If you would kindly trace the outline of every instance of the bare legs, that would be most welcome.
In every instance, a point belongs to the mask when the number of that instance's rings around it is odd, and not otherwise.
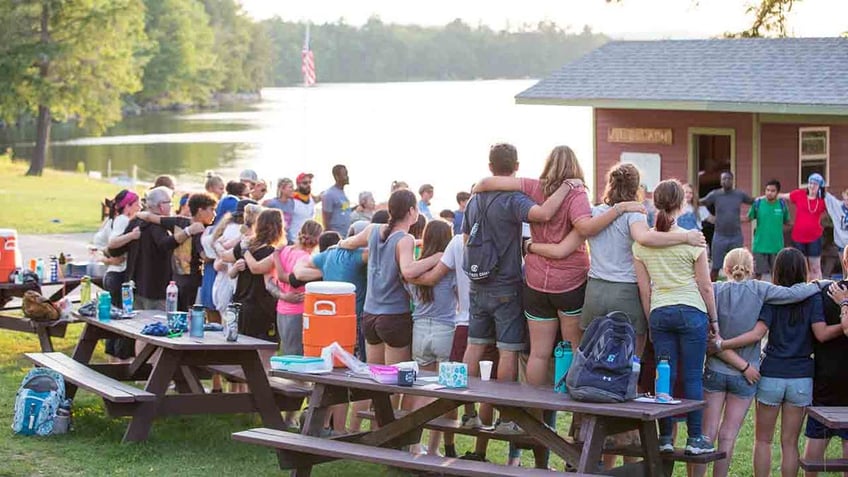
[[[754,477],[768,477],[771,464],[771,445],[778,414],[781,413],[781,473],[783,477],[797,477],[799,465],[798,441],[805,408],[791,405],[785,403],[780,406],[768,406],[758,402],[755,422],[756,432],[756,442],[754,452]]]
[[[705,391],[704,396],[707,403],[703,418],[704,434],[714,440],[718,439],[718,451],[726,451],[727,458],[714,462],[713,477],[726,477],[732,459],[734,448],[738,434],[753,398],[743,398],[730,394]],[[695,477],[703,477],[706,472],[706,465],[695,465],[694,470]]]

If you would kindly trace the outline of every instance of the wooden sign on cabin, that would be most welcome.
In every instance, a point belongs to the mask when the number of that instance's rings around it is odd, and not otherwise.
[[[610,128],[608,132],[608,142],[613,143],[646,144],[654,144],[671,145],[673,142],[672,128]]]

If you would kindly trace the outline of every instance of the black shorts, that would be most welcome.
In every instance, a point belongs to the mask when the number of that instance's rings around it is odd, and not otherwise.
[[[560,293],[547,293],[538,291],[531,288],[525,284],[523,290],[523,300],[525,316],[528,320],[535,321],[542,321],[555,320],[559,318],[559,312],[569,316],[580,317],[584,301],[587,282],[583,282],[579,287],[569,291]]]
[[[412,331],[413,325],[411,313],[391,314],[376,315],[365,312],[363,314],[362,332],[367,343],[373,345],[378,345],[384,343],[389,346],[395,348],[401,348],[412,345]]]

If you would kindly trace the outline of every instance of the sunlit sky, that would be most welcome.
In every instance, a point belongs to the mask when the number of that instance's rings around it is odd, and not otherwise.
[[[752,0],[626,0],[621,4],[608,4],[603,0],[310,0],[242,0],[243,8],[252,16],[261,19],[277,16],[290,21],[334,22],[342,18],[349,24],[360,25],[372,15],[378,15],[384,22],[431,25],[443,25],[457,18],[473,25],[484,23],[495,29],[515,29],[525,23],[535,24],[541,20],[550,20],[578,31],[585,25],[590,25],[594,31],[606,33],[616,38],[637,39],[664,38],[701,38],[719,35],[725,32],[744,30],[750,23],[750,16],[745,13],[746,7]],[[800,0],[791,13],[789,25],[793,36],[836,36],[848,29],[848,0]]]

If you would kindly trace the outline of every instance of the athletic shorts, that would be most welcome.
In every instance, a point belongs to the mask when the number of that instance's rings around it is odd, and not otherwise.
[[[585,291],[585,295],[580,322],[580,328],[584,330],[596,319],[614,311],[624,312],[628,317],[637,335],[646,335],[648,326],[641,303],[638,286],[636,283],[613,282],[589,277]]]
[[[585,298],[587,282],[585,282],[577,288],[569,291],[558,293],[548,293],[535,290],[525,284],[523,290],[524,313],[527,319],[531,321],[545,321],[558,320],[560,311],[567,316],[580,316]]]
[[[805,257],[820,257],[822,254],[823,244],[822,237],[812,242],[806,243],[801,243],[793,241],[793,247],[801,251]]]
[[[411,345],[412,341],[412,328],[413,326],[411,313],[391,314],[375,315],[363,312],[363,333],[368,344],[377,345],[385,343],[387,345],[394,348],[402,348]]]
[[[772,254],[754,253],[755,271],[756,275],[762,275],[771,274],[777,254]]]
[[[727,237],[721,235],[715,234],[712,241],[711,248],[711,270],[716,271],[721,270],[723,266],[723,262],[726,255],[729,251],[735,248],[741,248],[744,244],[744,240],[742,235]]]

